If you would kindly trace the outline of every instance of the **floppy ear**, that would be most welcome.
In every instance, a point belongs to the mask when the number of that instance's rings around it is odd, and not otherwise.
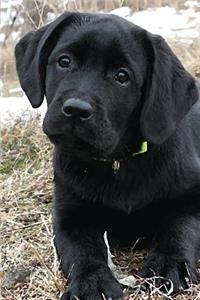
[[[55,43],[59,36],[59,34],[63,27],[70,23],[73,16],[73,13],[64,13],[58,18],[53,22],[42,28],[34,32],[30,32],[22,38],[16,46],[15,51],[16,63],[17,71],[21,85],[32,105],[35,108],[39,107],[42,103],[45,91],[45,83],[46,67],[49,55]]]
[[[164,39],[159,36],[148,34],[147,41],[148,44],[147,49],[151,54],[150,62],[151,68],[149,77],[147,80],[145,95],[140,122],[143,135],[146,140],[156,144],[161,144],[173,133],[177,125],[184,117],[198,98],[198,92],[195,80],[184,68],[183,66],[164,40]]]

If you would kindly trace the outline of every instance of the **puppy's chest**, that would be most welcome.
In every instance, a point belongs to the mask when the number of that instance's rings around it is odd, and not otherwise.
[[[106,173],[97,172],[94,174],[86,171],[83,177],[78,180],[79,189],[77,190],[80,194],[80,196],[93,203],[101,204],[108,207],[115,208],[122,210],[128,213],[145,205],[150,202],[152,197],[153,189],[149,190],[147,181],[143,180],[142,176],[137,175],[133,173],[123,173],[123,170],[120,170],[115,173],[111,170]]]

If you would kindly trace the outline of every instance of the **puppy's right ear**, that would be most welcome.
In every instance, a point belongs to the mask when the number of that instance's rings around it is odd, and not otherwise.
[[[72,18],[74,14],[68,12],[63,14],[53,22],[47,25],[34,32],[30,32],[23,37],[15,47],[15,52],[17,72],[19,77],[20,83],[23,89],[31,103],[31,105],[35,108],[39,107],[43,100],[45,92],[45,85],[46,67],[49,55],[53,47],[56,42],[63,27],[71,23]]]

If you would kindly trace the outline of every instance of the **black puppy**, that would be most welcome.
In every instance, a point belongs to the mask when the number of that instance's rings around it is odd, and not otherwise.
[[[70,285],[63,295],[62,300],[79,298],[93,300],[102,299],[102,293],[109,299],[118,299],[122,294],[121,289],[107,265],[107,252],[103,237],[104,230],[108,230],[108,236],[114,240],[133,245],[140,236],[150,242],[151,249],[141,274],[145,276],[159,275],[170,279],[174,285],[174,291],[187,285],[186,276],[193,283],[197,282],[196,264],[199,257],[200,243],[200,112],[199,85],[195,80],[184,68],[163,39],[117,16],[97,14],[65,13],[52,23],[34,32],[28,33],[16,46],[17,69],[21,84],[33,107],[40,106],[45,94],[48,104],[48,108],[43,125],[44,131],[55,145],[54,167],[55,181],[54,230],[57,250],[65,277],[70,276]]]

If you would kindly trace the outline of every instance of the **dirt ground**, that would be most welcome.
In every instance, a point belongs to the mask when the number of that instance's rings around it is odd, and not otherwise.
[[[14,124],[7,126],[1,130],[1,147],[0,154],[1,158],[0,167],[0,189],[1,193],[0,202],[0,216],[1,222],[0,229],[1,251],[1,260],[0,279],[2,287],[1,293],[2,299],[11,300],[38,300],[55,300],[59,298],[67,282],[62,276],[53,243],[51,212],[52,206],[53,180],[52,167],[51,163],[52,159],[52,146],[42,132],[41,127],[41,121],[39,117],[34,117],[28,121],[16,120]],[[145,256],[145,252],[134,252],[126,249],[123,251],[117,252],[115,260],[122,270],[134,275],[140,267]],[[132,291],[126,291],[130,296],[123,299],[129,300],[157,300],[172,299],[164,297],[160,290],[156,288],[152,279],[146,282],[149,287],[148,292],[145,288],[145,282],[140,280],[136,289]],[[176,300],[195,300],[200,299],[200,285],[191,285],[187,291],[175,297]]]

